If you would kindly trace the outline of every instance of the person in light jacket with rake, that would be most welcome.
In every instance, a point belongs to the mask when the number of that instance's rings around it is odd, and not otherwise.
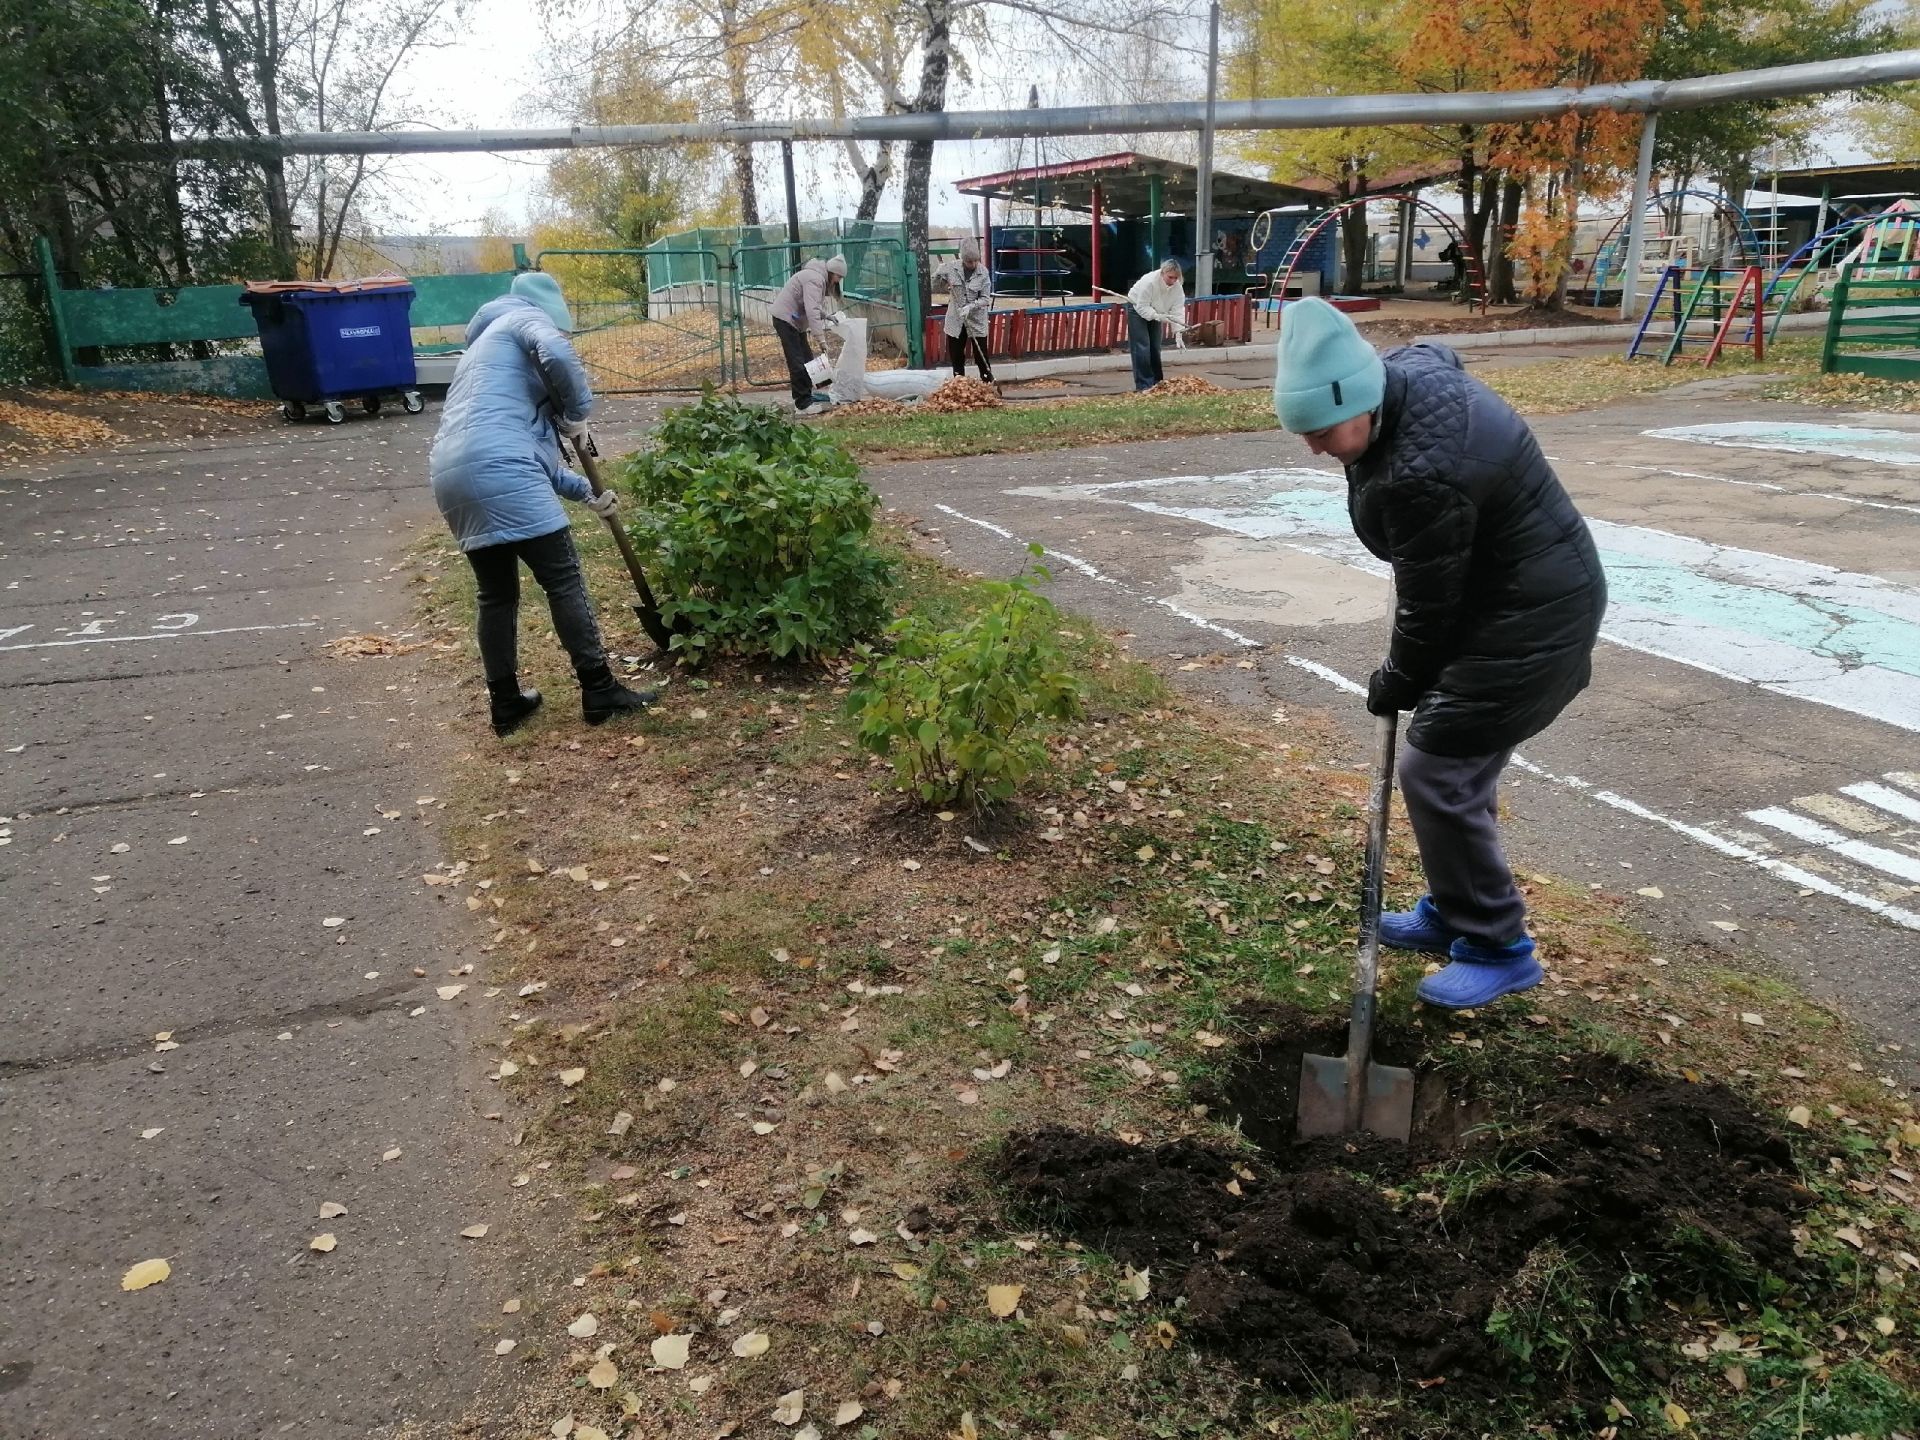
[[[565,465],[559,438],[584,436],[593,399],[586,370],[567,337],[573,323],[560,288],[550,275],[531,271],[514,277],[509,294],[482,305],[470,322],[429,457],[433,497],[474,572],[478,589],[478,637],[495,733],[505,737],[542,704],[538,690],[522,690],[517,673],[519,566],[524,561],[546,594],[555,632],[568,652],[581,689],[583,718],[590,725],[646,707],[656,696],[623,687],[611,672],[561,497],[585,504],[606,519],[619,503],[611,489],[594,498],[588,480]]]
[[[1128,292],[1127,322],[1134,388],[1136,392],[1148,390],[1164,379],[1161,357],[1163,325],[1184,329],[1185,301],[1183,272],[1178,260],[1167,259],[1157,268],[1138,279]]]
[[[1367,708],[1375,715],[1412,711],[1398,774],[1429,888],[1412,911],[1382,915],[1378,938],[1393,948],[1445,955],[1449,963],[1417,985],[1420,999],[1445,1008],[1472,1008],[1539,984],[1543,976],[1525,921],[1527,910],[1502,848],[1497,827],[1497,785],[1515,747],[1546,729],[1585,686],[1608,595],[1605,576],[1588,526],[1554,473],[1527,424],[1442,345],[1414,344],[1379,355],[1342,312],[1317,297],[1289,303],[1283,312],[1274,398],[1281,425],[1345,467],[1349,516],[1361,543],[1392,566],[1397,596],[1389,652],[1368,683]]]

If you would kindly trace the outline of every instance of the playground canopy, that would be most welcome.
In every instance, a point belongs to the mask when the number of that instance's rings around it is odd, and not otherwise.
[[[1151,218],[1169,214],[1192,215],[1198,199],[1198,167],[1137,152],[1122,153],[1027,167],[958,181],[955,187],[960,194],[1020,204],[1090,212],[1114,218]],[[1212,176],[1215,213],[1228,214],[1317,203],[1325,197],[1321,191],[1216,170]]]
[[[1778,189],[1784,195],[1800,196],[1829,203],[1867,199],[1911,198],[1920,195],[1920,160],[1904,160],[1783,169],[1778,172]],[[1754,185],[1760,189],[1770,188],[1774,180],[1771,172],[1755,176]]]

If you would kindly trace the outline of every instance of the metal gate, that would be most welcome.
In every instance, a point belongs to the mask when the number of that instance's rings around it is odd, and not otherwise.
[[[734,374],[746,384],[783,383],[787,372],[771,317],[772,301],[795,269],[809,260],[843,254],[850,265],[843,287],[846,311],[869,320],[869,354],[880,365],[896,357],[915,367],[925,364],[919,286],[904,243],[896,238],[842,238],[825,240],[736,246],[733,253],[731,297],[734,345],[731,361]]]
[[[553,275],[562,287],[576,323],[572,343],[587,368],[596,394],[697,390],[704,383],[726,384],[729,374],[732,289],[723,283],[715,254],[706,250],[552,249],[534,255],[533,267]]]

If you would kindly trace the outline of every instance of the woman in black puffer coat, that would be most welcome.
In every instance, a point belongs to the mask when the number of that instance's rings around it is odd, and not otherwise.
[[[1536,985],[1542,976],[1524,926],[1525,908],[1501,848],[1495,821],[1498,778],[1516,745],[1545,729],[1586,685],[1606,598],[1605,577],[1588,529],[1523,420],[1442,346],[1414,345],[1378,357],[1343,314],[1323,302],[1302,300],[1285,309],[1274,401],[1283,425],[1346,466],[1353,529],[1370,551],[1393,566],[1397,597],[1389,654],[1369,683],[1368,708],[1375,715],[1413,710],[1399,776],[1431,891],[1411,912],[1382,916],[1381,941],[1398,948],[1446,953],[1451,963],[1418,987],[1423,1000],[1459,1009]]]

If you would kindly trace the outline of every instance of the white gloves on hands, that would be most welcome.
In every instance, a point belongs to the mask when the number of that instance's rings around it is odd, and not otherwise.
[[[611,519],[615,514],[619,505],[619,497],[615,491],[607,488],[587,501],[588,508],[602,519]]]
[[[559,432],[564,438],[573,439],[585,435],[588,429],[588,423],[586,419],[572,420],[556,417],[556,424]]]

